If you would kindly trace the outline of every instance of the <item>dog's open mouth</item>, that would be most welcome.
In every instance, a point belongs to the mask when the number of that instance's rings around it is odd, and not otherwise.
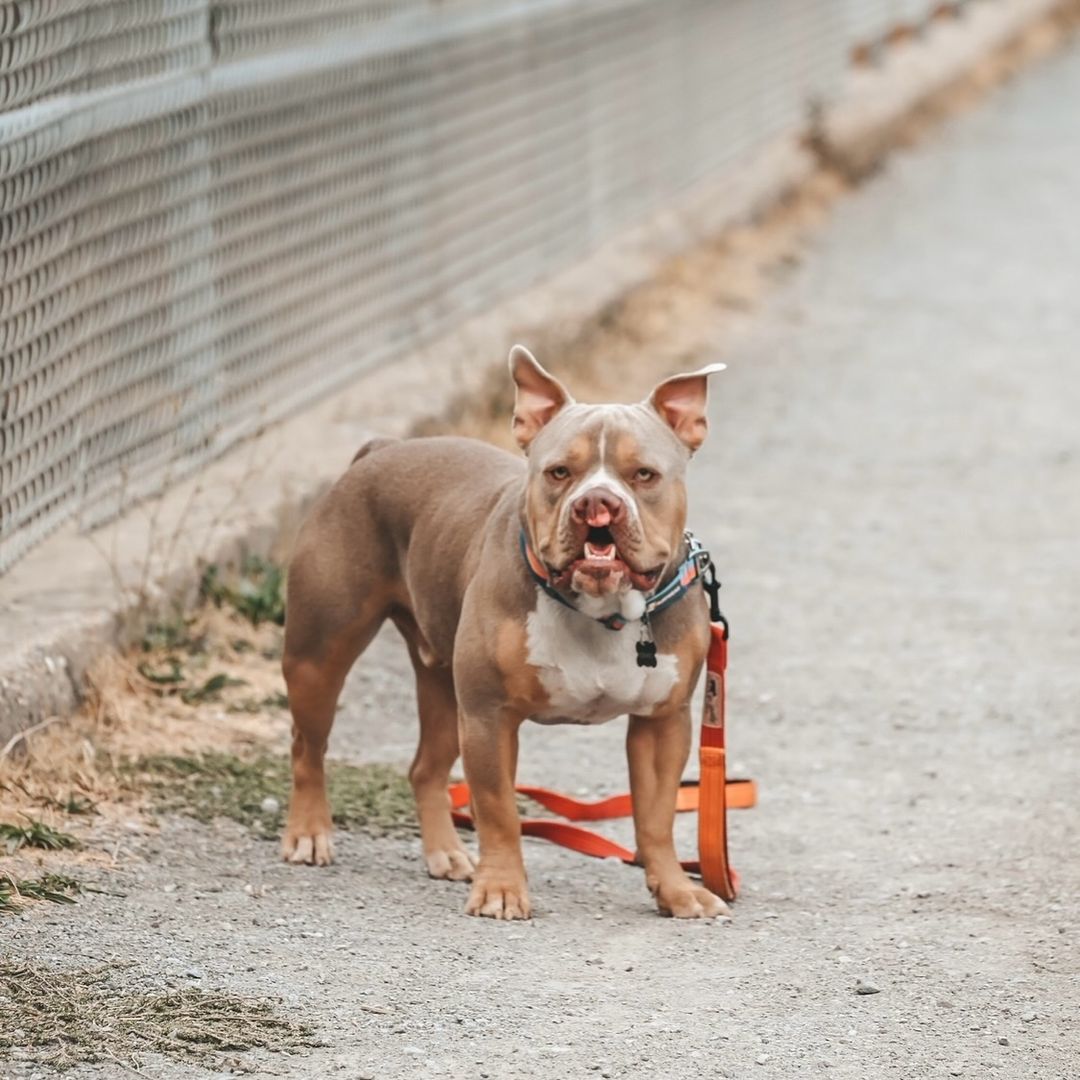
[[[615,585],[621,577],[628,580],[634,588],[644,591],[652,590],[658,580],[663,567],[642,571],[635,568],[620,555],[613,532],[606,526],[590,526],[583,542],[582,555],[571,562],[557,575],[556,584],[569,586],[574,576],[580,573],[594,579],[598,584],[610,581]]]

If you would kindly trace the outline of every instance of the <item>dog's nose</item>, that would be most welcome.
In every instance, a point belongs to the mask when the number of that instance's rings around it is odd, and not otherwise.
[[[593,488],[583,494],[573,502],[572,510],[574,519],[591,527],[605,527],[619,522],[624,513],[624,505],[621,499],[609,490],[602,488]]]

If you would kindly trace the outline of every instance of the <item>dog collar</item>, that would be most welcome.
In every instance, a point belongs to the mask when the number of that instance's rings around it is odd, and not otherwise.
[[[646,623],[653,617],[680,600],[689,592],[695,582],[701,580],[711,594],[713,609],[717,611],[714,590],[718,591],[719,585],[715,580],[715,571],[710,574],[710,581],[705,581],[713,566],[710,555],[698,539],[687,530],[685,536],[688,552],[686,559],[679,565],[676,573],[669,582],[647,599],[642,621]],[[586,615],[551,584],[547,568],[531,549],[523,528],[520,532],[520,547],[527,567],[536,584],[549,596],[564,606],[581,614]],[[591,617],[610,630],[621,631],[630,621],[619,611],[603,617]]]

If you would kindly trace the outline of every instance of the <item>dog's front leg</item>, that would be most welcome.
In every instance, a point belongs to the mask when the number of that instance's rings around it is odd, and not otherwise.
[[[464,714],[461,721],[461,746],[464,768],[471,792],[472,808],[478,836],[480,856],[466,907],[467,914],[503,919],[527,919],[532,916],[521,846],[520,822],[514,790],[521,718],[503,714],[494,718],[480,718]]]
[[[673,834],[678,790],[692,741],[690,712],[687,706],[662,716],[630,718],[627,736],[627,748],[638,858],[644,866],[647,885],[661,913],[682,918],[714,917],[728,912],[725,903],[703,886],[692,881],[682,868],[676,853]]]

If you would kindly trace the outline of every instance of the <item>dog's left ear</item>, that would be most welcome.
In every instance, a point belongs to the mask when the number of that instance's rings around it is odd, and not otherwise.
[[[726,369],[726,364],[714,363],[693,372],[672,376],[655,387],[646,403],[652,407],[692,453],[700,447],[705,439],[708,427],[707,406],[708,376]]]
[[[509,362],[512,377],[517,389],[512,424],[512,431],[519,446],[525,451],[538,432],[566,405],[573,403],[573,399],[562,383],[544,369],[526,348],[516,344],[510,351]]]

